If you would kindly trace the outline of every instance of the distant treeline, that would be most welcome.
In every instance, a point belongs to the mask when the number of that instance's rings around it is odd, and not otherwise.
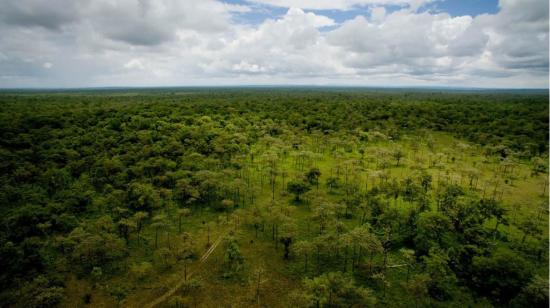
[[[165,116],[170,121],[203,115],[224,119],[230,119],[240,115],[247,121],[270,120],[291,125],[299,129],[327,132],[343,130],[382,130],[396,134],[401,130],[425,129],[448,132],[484,146],[498,147],[495,151],[507,155],[513,152],[525,159],[548,151],[548,95],[537,92],[513,92],[509,93],[495,92],[403,92],[344,90],[322,91],[318,90],[250,89],[246,90],[230,89],[207,90],[198,88],[193,91],[167,91],[157,90],[128,92],[120,91],[111,91],[40,94],[5,94],[0,97],[1,109],[0,125],[3,129],[1,143],[7,146],[18,143],[13,137],[30,129],[67,128],[74,126],[83,128],[97,124],[93,122],[108,119],[114,123],[128,123],[135,120],[131,115],[142,108],[152,110],[150,114],[140,115],[147,124]]]

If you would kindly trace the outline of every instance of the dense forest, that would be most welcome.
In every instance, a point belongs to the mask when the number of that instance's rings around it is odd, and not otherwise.
[[[391,307],[548,307],[548,94],[544,92],[464,92],[343,89],[185,89],[42,92],[0,92],[0,307]]]

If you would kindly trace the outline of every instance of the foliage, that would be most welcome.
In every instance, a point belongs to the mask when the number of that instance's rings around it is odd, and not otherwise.
[[[494,254],[488,257],[480,256],[474,257],[473,264],[473,268],[474,276],[473,281],[476,291],[483,295],[491,298],[498,304],[507,303],[517,295],[523,286],[527,285],[531,276],[532,269],[529,263],[524,259],[516,254],[506,250],[497,250]]]
[[[21,290],[21,303],[23,303],[25,307],[54,307],[60,303],[64,295],[64,289],[62,285],[56,285],[55,282],[49,281],[47,277],[42,275],[35,278],[29,283],[23,286]]]
[[[239,89],[165,89],[161,90],[58,92],[0,92],[0,287],[0,306],[43,307],[73,305],[84,298],[106,307],[127,298],[159,295],[147,285],[165,285],[172,275],[185,278],[185,290],[171,299],[173,306],[189,305],[188,295],[193,297],[193,306],[230,305],[208,302],[208,294],[230,290],[232,296],[245,296],[243,280],[205,280],[198,289],[187,276],[201,262],[199,256],[214,254],[203,269],[220,269],[225,277],[239,277],[248,265],[266,259],[266,276],[272,276],[255,300],[267,300],[259,305],[272,306],[275,298],[286,303],[289,288],[305,293],[295,304],[327,306],[366,307],[377,301],[383,305],[476,306],[488,297],[495,306],[547,306],[548,295],[543,288],[548,271],[547,173],[548,169],[548,97],[547,93],[497,92],[368,91],[356,89]],[[230,231],[233,235],[221,256],[208,249]]]
[[[351,307],[372,306],[376,303],[376,299],[373,295],[371,290],[356,286],[354,281],[351,277],[346,276],[339,272],[330,272],[314,278],[304,280],[306,291],[305,296],[309,301],[309,306],[314,307]]]
[[[511,303],[513,307],[548,307],[549,301],[549,292],[548,288],[549,284],[548,278],[544,278],[536,275],[528,285],[524,286],[519,294]]]
[[[302,181],[291,181],[287,184],[287,188],[289,192],[295,195],[295,201],[300,201],[300,196],[310,190],[309,186],[306,182]]]
[[[228,278],[232,278],[237,276],[241,274],[243,268],[244,262],[244,258],[240,251],[237,241],[233,238],[230,238],[228,242],[224,257],[224,264],[223,277]]]

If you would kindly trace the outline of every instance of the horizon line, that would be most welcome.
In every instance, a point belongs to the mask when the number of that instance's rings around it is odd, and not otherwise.
[[[0,92],[15,91],[65,91],[92,90],[136,90],[159,89],[191,89],[195,88],[206,89],[210,88],[215,89],[255,88],[257,89],[266,88],[294,88],[343,89],[393,89],[416,90],[460,90],[483,91],[550,91],[550,87],[544,88],[536,87],[532,88],[526,87],[480,87],[458,86],[436,85],[417,86],[409,85],[387,86],[361,85],[327,85],[305,84],[296,85],[284,84],[243,84],[241,85],[178,85],[156,86],[92,86],[70,87],[0,87]]]

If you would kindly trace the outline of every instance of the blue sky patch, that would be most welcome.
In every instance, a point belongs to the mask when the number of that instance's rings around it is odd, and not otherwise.
[[[418,10],[421,12],[425,11],[438,12],[445,12],[454,17],[467,15],[474,16],[482,14],[495,14],[499,11],[498,0],[442,0],[428,4]],[[255,3],[244,0],[225,0],[224,2],[230,4],[244,5],[250,8],[250,12],[234,14],[234,20],[240,23],[252,25],[256,25],[261,23],[267,19],[275,19],[285,14],[288,8],[265,5]],[[320,15],[326,16],[336,21],[336,23],[342,23],[347,20],[350,20],[360,15],[365,16],[370,16],[369,6],[357,6],[352,9],[346,10],[305,10]],[[389,14],[402,8],[402,6],[396,5],[388,5],[384,7]]]
[[[499,9],[498,4],[498,0],[446,0],[433,3],[427,6],[428,8],[433,9],[447,13],[454,17],[458,16],[462,16],[466,15],[475,16],[483,14],[496,14]]]

